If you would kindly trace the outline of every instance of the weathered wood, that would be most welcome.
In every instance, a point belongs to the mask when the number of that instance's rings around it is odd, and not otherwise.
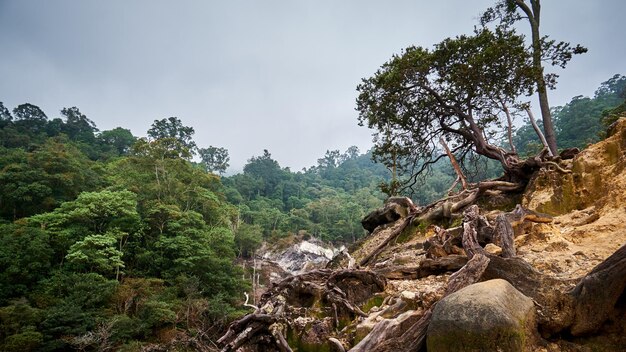
[[[585,276],[569,294],[574,300],[574,318],[570,330],[571,334],[575,336],[579,336],[595,332],[600,328],[602,324],[614,310],[619,299],[624,296],[626,285],[626,245],[624,245]]]
[[[388,279],[395,280],[414,280],[426,277],[432,275],[439,275],[448,272],[455,272],[461,269],[466,264],[468,260],[465,255],[447,255],[447,256],[435,259],[425,259],[417,266],[400,266],[386,267],[375,269],[375,272],[383,276]]]
[[[468,188],[468,184],[465,176],[462,171],[460,166],[457,161],[456,158],[449,148],[442,136],[439,140],[439,141],[451,162],[452,165],[457,175],[457,177],[460,181],[462,186],[463,191],[464,190]]]
[[[554,150],[556,153],[556,148],[552,148],[549,146],[547,141],[543,133],[537,124],[533,114],[529,107],[527,106],[526,105],[525,110],[529,117],[531,124],[543,145],[547,150],[549,154],[549,156],[553,156],[555,154],[551,151]]]
[[[386,279],[378,274],[368,270],[317,270],[298,275],[289,277],[273,285],[261,298],[259,308],[253,313],[247,315],[230,325],[226,334],[217,341],[223,346],[222,352],[236,351],[239,347],[256,343],[269,344],[271,349],[286,352],[291,351],[283,335],[284,328],[293,327],[294,313],[297,317],[302,308],[306,310],[322,305],[334,307],[332,312],[323,311],[334,315],[335,328],[339,325],[340,317],[352,319],[357,316],[364,317],[368,316],[358,307],[374,294],[385,290]]]
[[[337,352],[345,352],[345,349],[343,345],[338,339],[330,337],[328,340],[331,346],[333,346],[334,350]]]
[[[477,236],[477,232],[479,213],[479,209],[477,205],[473,205],[464,210],[463,233],[462,244],[469,258],[471,258],[475,255],[480,253],[484,254],[485,252],[484,248],[482,248],[478,242]]]
[[[496,217],[495,224],[493,243],[503,249],[501,256],[507,258],[514,257],[516,254],[514,239],[514,232],[513,228],[511,224],[507,219],[506,214],[500,214]]]
[[[399,322],[395,322],[391,319],[378,323],[368,335],[349,351],[352,352],[399,352],[418,351],[424,346],[427,328],[430,321],[435,302],[417,321],[408,326]],[[475,282],[481,277],[489,262],[489,258],[481,253],[476,253],[467,263],[463,268],[451,276],[447,288],[445,292],[444,297],[462,288]]]
[[[402,220],[402,223],[383,241],[371,252],[359,262],[359,266],[364,267],[374,258],[393,240],[398,237],[411,222],[413,220],[413,216],[408,216]]]

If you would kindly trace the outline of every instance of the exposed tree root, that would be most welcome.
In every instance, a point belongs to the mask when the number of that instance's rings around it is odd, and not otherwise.
[[[335,329],[339,324],[339,320],[346,317],[351,320],[358,316],[363,317],[368,316],[358,306],[374,294],[384,290],[386,283],[385,278],[373,272],[365,270],[318,270],[300,275],[289,277],[274,285],[261,297],[260,306],[254,313],[249,314],[230,325],[227,332],[217,342],[223,346],[222,352],[235,351],[241,346],[253,344],[257,342],[270,343],[274,349],[284,352],[291,350],[285,338],[285,331],[293,328],[295,318],[302,315],[302,312],[319,307],[332,307],[332,312],[329,308],[325,313],[334,317]]]
[[[416,321],[408,326],[400,322],[391,320],[377,324],[371,332],[360,342],[349,351],[351,352],[364,352],[368,351],[385,352],[408,351],[418,351],[424,346],[427,328],[431,318],[435,303]],[[451,276],[445,292],[444,297],[479,280],[489,263],[489,258],[483,253],[476,239],[476,231],[470,227],[466,227],[463,236],[463,243],[468,243],[466,250],[470,259],[464,267]],[[466,219],[470,221],[477,220],[477,207],[466,214]],[[405,317],[404,321],[412,321]]]

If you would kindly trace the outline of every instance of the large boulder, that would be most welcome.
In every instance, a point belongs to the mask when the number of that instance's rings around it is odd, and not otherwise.
[[[446,297],[436,304],[427,333],[427,348],[428,352],[451,351],[531,351],[536,331],[535,311],[533,301],[521,293],[505,280],[495,279],[466,287]]]

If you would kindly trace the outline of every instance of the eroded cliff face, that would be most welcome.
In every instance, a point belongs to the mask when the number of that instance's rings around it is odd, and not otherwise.
[[[523,198],[523,204],[528,208],[555,215],[553,224],[524,224],[515,242],[522,248],[521,256],[540,270],[565,277],[574,277],[582,275],[611,254],[626,242],[626,118],[621,118],[614,126],[608,138],[583,150],[571,162],[571,174],[543,171],[539,172],[528,186]]]
[[[540,171],[531,181],[524,196],[523,202],[527,207],[553,215],[560,215],[577,210],[583,210],[593,206],[599,211],[623,208],[615,205],[625,204],[626,196],[624,190],[626,186],[626,118],[620,118],[611,130],[611,135],[604,140],[585,149],[572,160],[567,162],[571,163],[571,174],[564,174],[552,172]]]

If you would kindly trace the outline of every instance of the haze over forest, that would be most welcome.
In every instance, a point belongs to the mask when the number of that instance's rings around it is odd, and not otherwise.
[[[103,131],[122,126],[143,137],[154,120],[175,116],[196,130],[195,140],[200,144],[224,147],[230,151],[231,171],[241,171],[246,161],[268,149],[280,164],[296,170],[313,165],[328,150],[345,150],[353,144],[365,151],[371,147],[370,131],[356,125],[355,88],[361,78],[369,76],[393,54],[410,45],[431,46],[445,37],[471,32],[479,13],[493,2],[485,0],[468,2],[432,2],[398,1],[391,4],[374,1],[263,1],[194,2],[136,1],[0,1],[0,42],[4,51],[0,61],[0,98],[9,109],[26,102],[39,106],[53,119],[63,107],[76,106]],[[619,40],[626,6],[623,1],[575,1],[546,1],[542,13],[542,31],[557,39],[585,45],[590,51],[573,59],[566,70],[556,70],[560,77],[557,91],[550,92],[551,106],[563,105],[576,95],[591,96],[595,88],[616,73],[622,72],[626,48]]]

